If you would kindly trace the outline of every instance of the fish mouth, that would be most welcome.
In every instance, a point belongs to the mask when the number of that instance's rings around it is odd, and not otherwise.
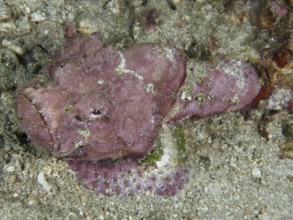
[[[21,126],[30,139],[34,141],[37,145],[50,151],[55,151],[54,144],[53,138],[48,125],[44,117],[41,113],[40,107],[35,103],[33,102],[33,98],[26,94],[22,92],[17,94],[15,98],[16,102],[17,110],[17,115]]]

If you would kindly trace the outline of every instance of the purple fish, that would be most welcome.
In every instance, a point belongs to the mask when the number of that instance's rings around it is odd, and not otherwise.
[[[154,193],[160,195],[175,195],[188,182],[189,176],[188,155],[184,140],[184,133],[180,128],[170,126],[171,122],[188,118],[200,118],[232,110],[240,110],[248,106],[258,93],[260,89],[257,76],[254,69],[250,64],[240,61],[224,60],[215,68],[208,68],[203,75],[197,76],[197,69],[186,75],[186,58],[181,52],[171,47],[152,44],[141,44],[125,50],[118,50],[114,47],[102,43],[100,35],[93,34],[88,36],[80,36],[67,42],[50,64],[43,69],[41,74],[22,88],[18,89],[16,97],[17,109],[20,125],[34,143],[40,147],[47,149],[55,156],[68,161],[69,165],[76,173],[78,178],[84,181],[86,186],[106,195],[132,195],[138,193]]]

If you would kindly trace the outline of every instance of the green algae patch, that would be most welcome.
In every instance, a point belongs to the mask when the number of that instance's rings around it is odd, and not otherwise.
[[[89,129],[77,129],[78,134],[86,138],[87,139],[90,135],[90,133]]]
[[[73,109],[73,105],[69,105],[64,107],[64,112],[68,113]]]
[[[157,139],[156,144],[156,148],[144,157],[143,158],[139,160],[139,165],[142,166],[146,166],[153,165],[160,161],[164,161],[165,164],[170,163],[174,163],[174,164],[178,163],[187,164],[188,160],[186,143],[185,130],[184,128],[176,127],[170,128],[166,128],[166,126],[163,130],[162,135]],[[169,159],[166,162],[166,155],[164,154],[167,154]]]
[[[39,76],[40,81],[42,84],[46,84],[50,82],[51,81],[51,77],[47,74],[44,74]]]
[[[158,161],[160,160],[163,154],[163,147],[160,138],[158,138],[158,140],[156,142],[156,148],[140,160],[139,161],[139,165],[144,166],[153,165]]]
[[[174,133],[176,147],[178,151],[178,157],[179,161],[185,164],[186,164],[188,160],[187,153],[187,147],[186,149],[187,142],[186,144],[185,130],[184,128],[176,127],[174,127],[173,130],[173,135]]]

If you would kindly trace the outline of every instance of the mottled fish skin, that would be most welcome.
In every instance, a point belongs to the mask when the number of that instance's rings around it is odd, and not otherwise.
[[[257,74],[252,65],[247,62],[241,61],[227,59],[222,59],[216,67],[208,69],[205,74],[201,75],[195,70],[187,77],[194,80],[187,80],[179,93],[179,97],[174,107],[177,111],[167,117],[172,121],[184,118],[201,118],[222,113],[229,111],[235,111],[244,109],[249,106],[253,99],[259,94],[261,87],[259,84]]]
[[[149,152],[159,132],[163,118],[170,112],[176,100],[174,96],[179,90],[185,79],[185,59],[181,53],[171,47],[161,47],[150,44],[143,44],[121,52],[110,46],[105,46],[101,43],[99,37],[92,36],[80,37],[71,42],[72,46],[66,45],[51,66],[45,68],[49,82],[41,84],[42,76],[27,87],[19,90],[16,98],[18,105],[18,115],[25,131],[36,144],[48,148],[57,157],[75,158],[79,160],[85,160],[96,161],[104,159],[115,159],[127,157],[138,158]],[[39,127],[46,130],[40,134],[35,127],[36,123],[40,123]]]
[[[186,76],[186,58],[181,52],[171,47],[152,44],[142,44],[123,50],[118,50],[110,45],[104,45],[99,34],[93,34],[88,36],[79,36],[67,42],[49,65],[43,68],[39,76],[17,91],[16,97],[17,111],[21,127],[35,144],[50,151],[55,156],[68,161],[69,165],[76,173],[77,177],[83,181],[87,187],[109,196],[117,195],[126,196],[138,193],[153,193],[159,195],[174,195],[183,188],[189,179],[188,157],[185,146],[178,146],[176,137],[172,136],[172,128],[166,124],[171,121],[181,120],[185,118],[204,117],[232,110],[240,110],[246,107],[260,91],[256,73],[251,65],[242,61],[223,60],[218,67],[207,69],[206,74],[200,81],[185,80]],[[145,158],[152,158],[150,163],[144,163]],[[199,97],[207,97],[204,101]],[[197,74],[196,69],[192,74]]]
[[[189,167],[184,165],[176,165],[176,167],[164,167],[162,170],[155,166],[141,166],[135,161],[131,161],[115,165],[111,164],[99,164],[91,162],[70,161],[69,164],[70,168],[76,172],[79,179],[83,180],[85,185],[89,188],[108,196],[113,196],[117,195],[124,196],[129,196],[137,194],[141,194],[152,193],[163,196],[173,196],[185,186],[189,179]]]

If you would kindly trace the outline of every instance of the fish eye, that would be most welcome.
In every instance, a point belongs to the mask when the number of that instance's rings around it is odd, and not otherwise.
[[[90,120],[91,120],[103,117],[105,114],[105,110],[102,108],[94,108],[96,109],[92,109],[90,112]]]
[[[58,68],[61,69],[65,66],[65,63],[64,62],[60,64]]]
[[[99,109],[94,109],[92,112],[92,114],[97,115],[97,116],[101,115],[102,111]]]

